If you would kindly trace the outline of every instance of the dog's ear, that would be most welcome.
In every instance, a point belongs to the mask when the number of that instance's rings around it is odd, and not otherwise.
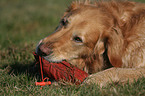
[[[114,28],[114,26],[111,30],[111,33],[108,34],[106,46],[107,48],[107,53],[109,60],[112,65],[112,66],[117,67],[121,67],[122,65],[122,53],[124,40],[123,42],[123,36],[119,28]]]
[[[109,59],[108,63],[111,63],[112,66],[117,67],[121,67],[122,65],[122,57],[123,43],[124,43],[122,34],[120,29],[118,28],[113,28],[115,27],[111,28],[111,32],[105,32],[108,34],[102,34],[99,38],[96,44],[93,52],[98,55],[96,59],[96,62],[100,64],[103,64],[104,63],[104,59],[108,59],[107,60]],[[107,57],[104,58],[104,56],[103,58],[104,54],[107,54]],[[99,66],[103,66],[105,65],[101,65]],[[98,65],[97,63],[96,65]]]

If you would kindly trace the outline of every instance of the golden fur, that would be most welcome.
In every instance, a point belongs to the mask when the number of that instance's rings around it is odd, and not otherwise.
[[[127,1],[106,1],[102,2],[92,2],[94,3],[86,2],[73,2],[66,12],[65,12],[59,25],[54,33],[40,41],[40,43],[37,48],[37,53],[44,56],[47,60],[55,62],[61,62],[62,60],[66,60],[72,64],[76,66],[90,74],[89,78],[84,83],[97,83],[101,85],[101,86],[105,84],[111,80],[114,82],[119,82],[117,81],[126,82],[129,77],[130,81],[131,81],[140,77],[141,76],[145,76],[145,4],[138,3]]]

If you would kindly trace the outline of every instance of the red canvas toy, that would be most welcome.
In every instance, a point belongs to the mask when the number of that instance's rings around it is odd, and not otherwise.
[[[59,63],[56,63],[50,62],[46,60],[40,56],[35,53],[34,54],[35,58],[37,63],[38,64],[40,65],[40,69],[42,78],[42,82],[37,82],[34,84],[42,86],[47,85],[51,85],[51,82],[50,81],[46,82],[43,81],[50,78],[56,81],[62,80],[66,80],[65,81],[73,83],[77,85],[82,83],[87,76],[88,78],[88,74],[82,70],[72,65],[66,61],[63,61]],[[43,76],[43,75],[47,76],[45,79]]]

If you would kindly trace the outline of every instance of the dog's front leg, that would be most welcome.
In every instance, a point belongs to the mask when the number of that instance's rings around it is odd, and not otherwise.
[[[109,69],[96,73],[91,75],[87,78],[86,79],[83,83],[83,85],[86,84],[95,84],[93,83],[97,84],[102,87],[103,86],[108,85],[106,84],[111,84],[115,83],[113,84],[119,83],[123,83],[123,84],[128,82],[129,80],[129,83],[133,82],[133,81],[138,79],[140,77],[145,76],[145,68],[116,68],[114,67]]]

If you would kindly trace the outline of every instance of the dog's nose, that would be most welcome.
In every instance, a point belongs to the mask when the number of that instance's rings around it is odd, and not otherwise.
[[[46,56],[50,54],[51,53],[51,49],[49,48],[44,44],[40,44],[38,47],[37,52],[38,55],[42,56]]]

